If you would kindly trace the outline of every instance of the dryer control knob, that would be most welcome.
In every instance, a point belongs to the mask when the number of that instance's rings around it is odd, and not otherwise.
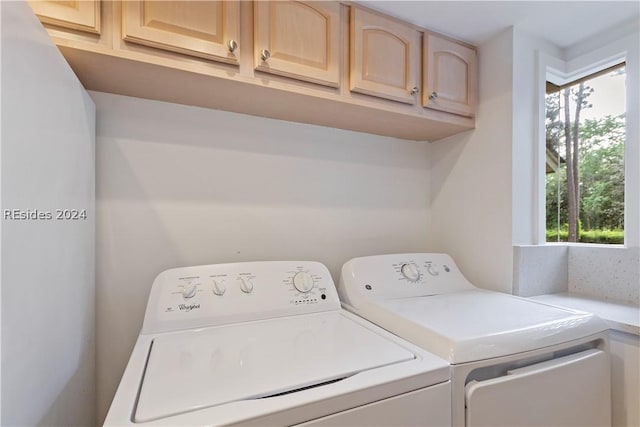
[[[240,288],[242,292],[247,293],[251,293],[253,290],[253,283],[247,278],[242,277],[238,280],[240,280]]]
[[[429,264],[427,268],[427,272],[431,275],[434,276],[438,276],[439,274],[439,270],[437,266],[433,264]]]
[[[182,296],[185,298],[190,298],[194,297],[197,289],[197,284],[193,282],[189,282],[183,285]]]
[[[306,293],[310,291],[313,287],[314,282],[310,275],[304,272],[297,272],[293,278],[293,282],[294,286],[299,292]]]
[[[401,272],[403,276],[407,279],[412,282],[417,282],[420,278],[420,273],[418,269],[414,264],[406,263],[401,266]]]
[[[222,296],[226,292],[226,288],[224,284],[221,282],[217,280],[213,280],[212,290],[215,295]]]

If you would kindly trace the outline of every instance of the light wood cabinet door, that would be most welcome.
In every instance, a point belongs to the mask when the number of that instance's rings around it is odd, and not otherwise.
[[[239,2],[230,0],[224,1],[203,1],[193,0],[175,1],[127,0],[122,3],[122,22],[123,39],[126,41],[180,53],[228,63],[237,64],[240,50],[239,41],[240,29]]]
[[[419,86],[420,47],[421,33],[409,25],[370,11],[352,6],[350,20],[351,49],[350,54],[350,90],[401,102],[412,104],[416,103]]]
[[[425,42],[424,63],[424,90],[422,100],[424,106],[430,108],[462,115],[471,116],[475,115],[477,92],[477,56],[475,50],[466,46],[432,34],[427,34]]]
[[[255,69],[262,71],[338,88],[340,81],[340,2],[255,1],[254,8],[254,59]]]
[[[73,1],[35,0],[29,2],[32,9],[43,23],[55,25],[74,30],[82,31],[96,34],[100,33],[100,0],[83,0]]]

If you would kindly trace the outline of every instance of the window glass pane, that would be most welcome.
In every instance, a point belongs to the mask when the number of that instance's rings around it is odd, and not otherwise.
[[[546,238],[548,242],[565,241],[574,242],[623,244],[624,226],[624,154],[625,132],[625,69],[623,65],[612,71],[565,87],[559,91],[546,94],[546,228]]]

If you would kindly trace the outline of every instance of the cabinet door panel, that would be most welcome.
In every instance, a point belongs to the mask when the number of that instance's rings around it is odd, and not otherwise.
[[[424,82],[423,105],[426,107],[458,114],[471,116],[475,114],[476,97],[477,61],[475,50],[449,40],[429,34],[426,38],[424,60]]]
[[[123,2],[123,37],[125,41],[234,64],[238,63],[237,57],[239,49],[231,51],[228,43],[232,40],[237,43],[239,36],[239,3],[235,1],[161,1],[137,0]]]
[[[340,52],[340,4],[336,2],[261,1],[255,3],[255,69],[262,71],[335,87],[339,86],[340,70],[339,66]],[[270,53],[268,58],[263,58],[263,49]]]
[[[418,86],[418,78],[420,33],[411,27],[393,20],[353,6],[351,14],[351,59],[350,90],[393,100],[412,104],[416,102],[416,98],[412,93],[412,89]]]
[[[100,34],[100,0],[57,1],[49,0],[45,1],[39,0],[35,0],[29,2],[32,9],[43,23],[61,26],[67,28],[96,34]]]

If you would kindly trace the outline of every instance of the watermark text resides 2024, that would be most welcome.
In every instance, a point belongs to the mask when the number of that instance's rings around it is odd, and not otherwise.
[[[6,220],[29,221],[38,221],[61,220],[87,220],[87,213],[86,209],[56,209],[53,211],[37,209],[3,209],[3,219]]]

